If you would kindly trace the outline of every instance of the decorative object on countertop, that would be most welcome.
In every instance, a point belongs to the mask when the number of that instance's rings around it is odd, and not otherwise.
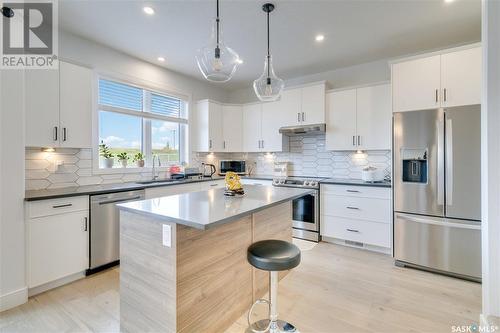
[[[219,82],[226,82],[231,79],[238,65],[242,62],[236,52],[222,42],[222,30],[220,25],[219,10],[219,0],[217,0],[216,9],[216,17],[210,40],[208,44],[197,51],[196,60],[199,68],[203,75],[208,81]]]
[[[216,169],[215,165],[212,164],[202,163],[202,169],[203,177],[207,177],[205,178],[211,177],[216,173]]]
[[[138,153],[136,153],[133,158],[133,162],[136,162],[138,167],[144,167],[145,163],[144,159],[144,155],[140,152]]]
[[[274,177],[279,178],[286,178],[288,175],[288,166],[289,162],[274,162],[273,175]]]
[[[257,79],[253,82],[253,86],[256,94],[259,99],[264,102],[269,101],[276,101],[280,96],[283,90],[284,86],[284,81],[275,75],[272,63],[272,59],[270,53],[270,38],[269,15],[275,8],[274,4],[267,3],[262,6],[263,11],[267,13],[267,52],[263,74]]]
[[[380,182],[384,181],[385,175],[384,176],[384,171],[373,166],[368,166],[362,169],[362,180],[366,182]]]
[[[229,196],[241,196],[245,193],[241,184],[239,175],[237,173],[233,172],[227,172],[225,177],[226,189],[224,193],[224,195]]]
[[[123,168],[126,168],[128,163],[129,157],[127,152],[122,152],[116,155],[118,159],[121,163]]]
[[[100,157],[101,155],[104,159],[104,166],[107,168],[112,168],[114,163],[114,156],[111,152],[108,146],[101,141],[101,145],[100,143],[99,148]]]

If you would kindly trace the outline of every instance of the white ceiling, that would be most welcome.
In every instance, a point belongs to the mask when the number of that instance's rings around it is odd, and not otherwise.
[[[271,15],[271,51],[277,75],[286,79],[340,68],[376,60],[400,56],[480,40],[481,0],[456,0],[448,4],[442,0],[399,0],[395,1],[359,0],[301,0],[276,0],[276,9]],[[215,11],[215,0],[144,1],[78,0],[59,1],[60,25],[62,29],[109,46],[123,52],[181,73],[201,79],[194,57],[197,49],[207,43]],[[226,89],[235,89],[248,86],[261,74],[265,53],[265,16],[260,6],[267,1],[245,0],[220,0],[220,11],[226,44],[236,50],[244,61],[231,81],[221,85]],[[145,15],[141,8],[146,5],[153,7],[156,13],[152,16]],[[319,44],[313,40],[317,33],[325,34],[325,41]],[[167,60],[162,64],[157,61],[157,56],[163,56]]]

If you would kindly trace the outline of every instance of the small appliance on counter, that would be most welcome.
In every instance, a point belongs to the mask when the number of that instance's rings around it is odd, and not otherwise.
[[[220,167],[219,169],[220,175],[224,175],[228,172],[233,172],[239,175],[245,175],[246,173],[246,161],[242,160],[221,160],[220,163]]]
[[[368,166],[362,169],[362,180],[366,182],[372,182],[372,183],[376,182],[380,182],[384,181],[384,170],[379,169],[373,166]]]
[[[180,169],[176,172],[172,172],[170,178],[175,180],[190,179],[203,179],[203,174],[200,172],[199,168],[191,167],[185,167],[183,173],[181,169]]]
[[[202,163],[202,168],[201,166],[203,177],[208,178],[212,177],[216,172],[216,166],[212,164],[210,164]]]

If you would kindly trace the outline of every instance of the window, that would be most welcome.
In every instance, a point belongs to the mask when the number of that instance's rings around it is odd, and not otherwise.
[[[107,146],[114,157],[114,167],[123,167],[118,161],[117,154],[126,152],[130,159],[127,166],[132,167],[138,166],[132,160],[135,154],[142,153],[145,157],[146,166],[152,166],[152,155],[157,155],[162,166],[177,164],[187,160],[187,103],[181,99],[157,92],[118,82],[100,78],[99,83],[98,105],[99,115],[99,143],[103,143]],[[100,168],[105,167],[104,158],[100,157]]]

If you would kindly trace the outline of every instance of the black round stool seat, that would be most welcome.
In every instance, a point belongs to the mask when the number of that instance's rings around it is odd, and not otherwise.
[[[282,240],[264,240],[256,242],[249,246],[247,253],[247,261],[253,266],[259,269],[267,271],[282,271],[291,269],[299,265],[301,258],[301,254],[299,248],[293,244]]]

